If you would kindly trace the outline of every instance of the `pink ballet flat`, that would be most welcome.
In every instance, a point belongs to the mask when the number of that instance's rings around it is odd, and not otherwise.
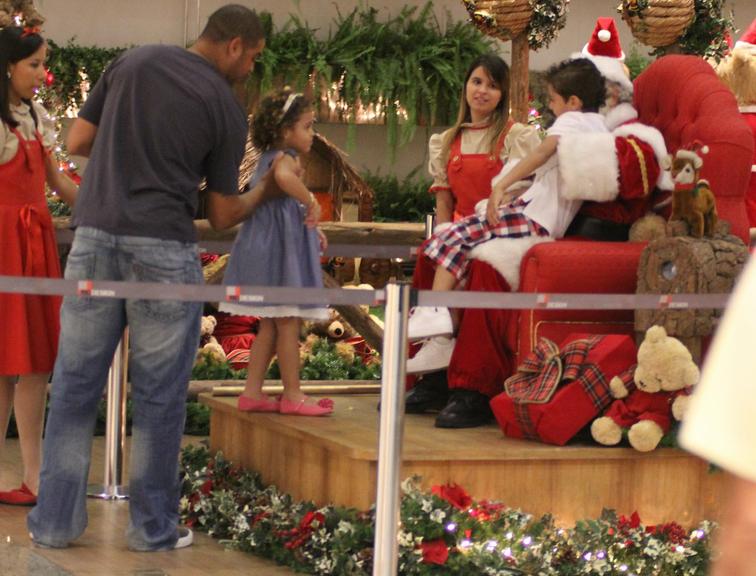
[[[334,408],[334,401],[328,398],[324,398],[317,401],[317,403],[308,403],[309,397],[305,397],[303,400],[297,403],[289,401],[285,398],[281,398],[280,403],[280,414],[307,416],[324,416],[332,413]]]
[[[279,412],[280,404],[278,400],[272,399],[255,400],[246,396],[240,395],[238,399],[238,404],[237,406],[239,411],[248,412]]]

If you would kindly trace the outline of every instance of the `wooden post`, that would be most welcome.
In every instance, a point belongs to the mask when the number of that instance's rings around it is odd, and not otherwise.
[[[527,33],[522,32],[512,39],[511,79],[510,80],[510,95],[511,117],[516,121],[526,123],[528,119],[529,71],[529,47]]]

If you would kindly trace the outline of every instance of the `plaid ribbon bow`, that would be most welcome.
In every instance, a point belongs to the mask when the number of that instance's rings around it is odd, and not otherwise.
[[[540,439],[531,416],[529,405],[548,403],[562,382],[567,383],[577,382],[596,408],[597,415],[611,403],[612,399],[609,385],[602,371],[594,364],[585,362],[587,355],[601,340],[601,335],[571,342],[560,351],[555,343],[542,337],[535,348],[518,368],[518,372],[506,380],[504,385],[507,394],[513,399],[517,419],[521,426],[524,437],[531,439]]]
[[[600,336],[584,339],[576,340],[565,346],[561,353],[557,345],[552,341],[546,338],[541,338],[535,348],[519,367],[517,373],[506,380],[504,386],[508,395],[518,402],[523,403],[545,403],[549,402],[562,380],[574,380],[584,367],[583,363],[589,351],[600,341]]]

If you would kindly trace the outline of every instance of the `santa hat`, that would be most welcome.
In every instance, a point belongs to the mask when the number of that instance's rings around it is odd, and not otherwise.
[[[685,159],[691,161],[696,169],[698,169],[702,166],[703,162],[702,156],[709,153],[709,147],[698,140],[694,140],[694,141],[677,150],[674,157],[681,159]]]
[[[599,17],[597,21],[590,40],[583,48],[582,53],[587,56],[599,56],[617,59],[624,62],[625,56],[621,46],[619,36],[614,19],[610,17]]]
[[[735,44],[735,49],[744,49],[755,55],[756,55],[756,19],[754,19],[747,30]]]

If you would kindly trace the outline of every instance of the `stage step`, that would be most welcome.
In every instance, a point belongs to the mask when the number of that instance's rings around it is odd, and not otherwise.
[[[675,521],[688,525],[719,517],[722,498],[729,478],[722,472],[711,472],[705,462],[678,449],[660,448],[646,455],[629,448],[609,448],[593,445],[560,447],[506,438],[495,424],[467,430],[449,430],[434,428],[432,415],[405,415],[402,478],[418,474],[427,489],[436,484],[458,483],[474,498],[496,500],[533,514],[552,513],[560,523],[572,525],[577,520],[598,516],[603,508],[611,508],[626,516],[637,510],[645,524]],[[226,457],[248,469],[259,472],[266,483],[274,484],[296,498],[366,509],[375,503],[379,414],[377,410],[378,395],[335,396],[336,410],[330,417],[312,418],[238,412],[235,398],[201,394],[200,401],[211,407],[210,449],[222,451]]]

